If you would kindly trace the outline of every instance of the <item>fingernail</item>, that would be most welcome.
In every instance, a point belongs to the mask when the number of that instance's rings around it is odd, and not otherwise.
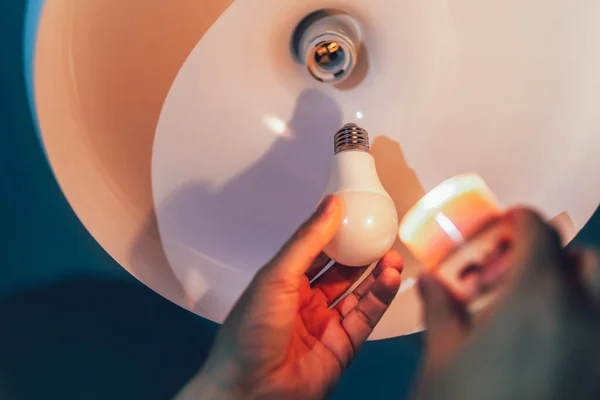
[[[333,204],[333,197],[332,195],[328,195],[322,200],[317,209],[316,214],[318,216],[322,216],[327,214],[330,212],[332,204]]]

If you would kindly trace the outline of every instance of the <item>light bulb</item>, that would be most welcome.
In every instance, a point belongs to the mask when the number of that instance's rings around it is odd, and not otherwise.
[[[334,156],[332,160],[329,181],[324,195],[334,194],[342,201],[344,214],[340,229],[334,238],[323,251],[333,260],[348,267],[359,267],[369,265],[379,260],[394,244],[398,230],[398,215],[393,201],[382,185],[377,173],[374,159],[369,152],[369,139],[366,131],[354,124],[347,124],[334,135]]]

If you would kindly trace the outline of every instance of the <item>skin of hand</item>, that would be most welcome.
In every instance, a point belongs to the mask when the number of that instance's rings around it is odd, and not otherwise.
[[[323,200],[315,214],[300,228],[272,260],[260,270],[237,302],[221,328],[207,361],[202,369],[179,394],[177,399],[322,399],[330,392],[395,297],[401,283],[402,257],[396,252],[388,252],[368,276],[357,286],[355,290],[332,307],[333,302],[350,288],[367,269],[346,267],[335,264],[311,284],[310,280],[330,261],[321,251],[332,240],[342,221],[342,204],[334,195]]]
[[[427,350],[423,365],[422,378],[416,392],[416,399],[490,399],[600,399],[600,347],[597,342],[600,335],[600,257],[597,252],[590,250],[564,251],[557,234],[536,213],[522,209],[510,210],[499,223],[512,235],[502,254],[490,261],[508,272],[504,278],[506,290],[490,313],[472,318],[463,304],[456,300],[443,284],[430,274],[420,278],[419,287],[423,301],[425,322],[428,328],[426,339]]]

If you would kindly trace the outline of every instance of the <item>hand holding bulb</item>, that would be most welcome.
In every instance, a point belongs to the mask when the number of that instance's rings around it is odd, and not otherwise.
[[[329,181],[324,195],[335,194],[343,204],[344,215],[338,232],[327,246],[324,251],[330,258],[341,264],[352,267],[361,267],[374,263],[390,250],[396,240],[398,229],[398,217],[394,202],[383,187],[378,177],[373,157],[369,153],[369,139],[366,131],[354,124],[347,124],[335,134],[334,141],[335,154],[332,160]]]
[[[338,381],[343,371],[354,358],[394,298],[400,286],[400,272],[403,267],[402,257],[393,250],[385,254],[370,274],[348,295],[337,301],[355,282],[363,269],[335,264],[319,277],[314,277],[325,265],[322,253],[324,247],[335,235],[344,216],[340,198],[329,196],[322,201],[315,214],[302,226],[269,263],[259,271],[232,310],[220,330],[210,354],[201,371],[178,395],[177,400],[198,399],[242,399],[257,398],[317,400],[324,399]]]

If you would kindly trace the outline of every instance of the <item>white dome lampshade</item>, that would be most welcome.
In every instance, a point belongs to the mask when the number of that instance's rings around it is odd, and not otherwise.
[[[221,322],[251,277],[314,208],[325,188],[335,132],[345,123],[354,122],[368,130],[379,176],[401,216],[428,190],[451,175],[472,171],[482,176],[503,205],[524,204],[535,206],[557,223],[567,243],[594,213],[600,198],[600,134],[600,115],[596,109],[600,96],[600,46],[597,42],[600,3],[581,0],[469,1],[322,0],[265,2],[260,0],[208,0],[179,3],[116,0],[65,2],[47,0],[41,15],[34,64],[35,107],[45,150],[65,195],[88,230],[121,265],[158,293],[206,318]],[[370,339],[391,338],[420,330],[420,303],[413,285],[421,267],[399,242],[395,243],[407,260],[401,291]],[[315,19],[298,39],[296,28],[308,16],[320,9],[340,20]],[[318,48],[331,24],[338,25],[337,47]],[[314,54],[329,51],[325,63]]]

